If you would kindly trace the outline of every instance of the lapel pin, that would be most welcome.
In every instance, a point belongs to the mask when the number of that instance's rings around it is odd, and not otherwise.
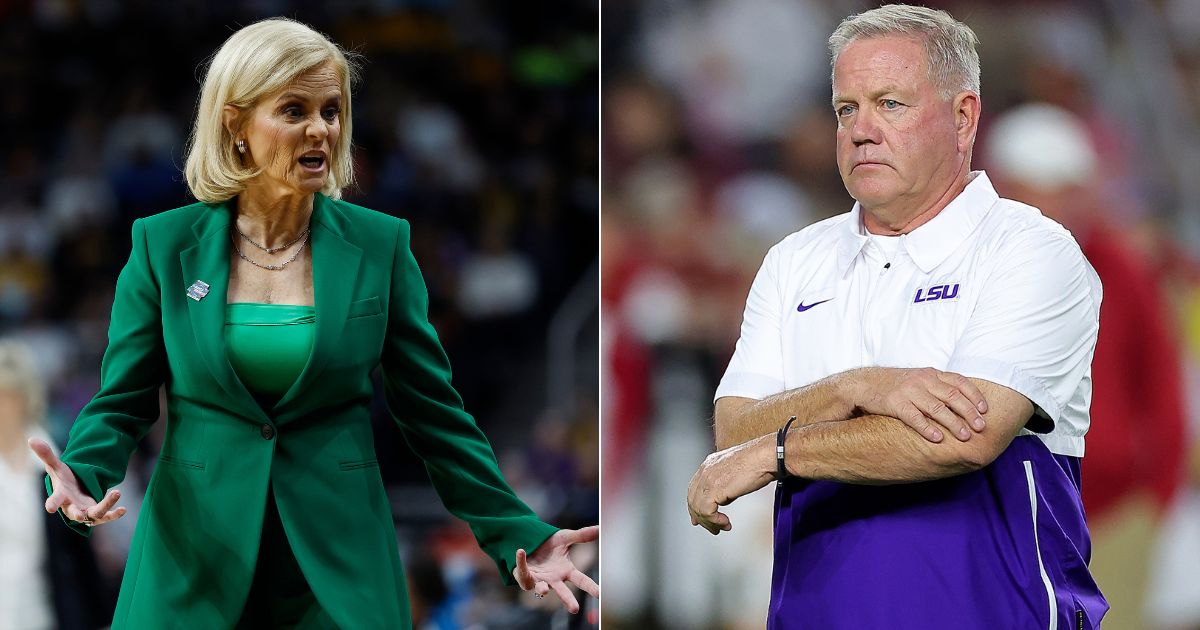
[[[208,294],[210,285],[202,281],[198,280],[187,289],[187,296],[195,301],[199,301]]]

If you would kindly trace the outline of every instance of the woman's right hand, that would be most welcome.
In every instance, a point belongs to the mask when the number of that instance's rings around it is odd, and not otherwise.
[[[38,438],[30,438],[28,442],[29,446],[42,462],[51,480],[53,491],[45,503],[45,508],[48,513],[53,513],[61,508],[68,519],[72,520],[91,527],[121,518],[127,512],[125,507],[114,507],[121,494],[116,488],[109,491],[102,501],[98,503],[82,488],[72,470],[58,458],[48,443]]]

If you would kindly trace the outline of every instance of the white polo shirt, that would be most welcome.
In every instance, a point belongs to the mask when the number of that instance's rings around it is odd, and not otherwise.
[[[736,349],[714,398],[734,396],[758,399],[809,384],[838,372],[866,366],[931,367],[993,382],[1023,394],[1036,405],[1037,415],[1021,433],[1038,435],[1052,453],[1081,457],[1090,420],[1091,363],[1098,332],[1101,282],[1070,233],[1032,207],[999,197],[984,172],[972,172],[966,189],[929,222],[900,237],[868,235],[862,224],[859,203],[852,211],[812,225],[785,238],[768,252],[751,288]]]

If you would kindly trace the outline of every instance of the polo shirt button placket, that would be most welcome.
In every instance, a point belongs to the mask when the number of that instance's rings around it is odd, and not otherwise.
[[[872,308],[877,295],[882,289],[883,282],[881,274],[874,274],[875,264],[869,253],[864,255],[864,259],[861,263],[862,267],[859,272],[860,280],[866,285],[866,290],[862,309],[860,313],[860,322],[863,345],[864,364],[873,364],[877,362],[878,356],[879,318],[876,310]],[[868,243],[866,247],[875,247],[874,243]]]

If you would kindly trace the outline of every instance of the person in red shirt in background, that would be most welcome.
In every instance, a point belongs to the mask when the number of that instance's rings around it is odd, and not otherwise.
[[[1000,194],[1037,207],[1070,230],[1101,279],[1104,291],[1098,340],[1093,363],[1092,422],[1082,466],[1082,493],[1093,540],[1091,571],[1112,607],[1105,625],[1120,628],[1144,628],[1143,614],[1150,555],[1158,523],[1182,483],[1185,451],[1185,402],[1178,340],[1165,298],[1149,266],[1124,240],[1120,227],[1107,222],[1104,200],[1096,191],[1097,156],[1085,125],[1069,111],[1047,104],[1029,104],[1010,109],[993,122],[984,151],[987,170]]]

